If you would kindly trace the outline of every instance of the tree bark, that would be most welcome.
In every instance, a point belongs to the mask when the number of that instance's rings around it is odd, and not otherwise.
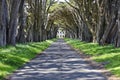
[[[26,26],[26,20],[27,14],[25,12],[25,8],[26,10],[25,5],[25,0],[21,0],[19,11],[20,16],[19,19],[19,23],[20,25],[18,31],[17,38],[17,42],[24,43],[26,42],[26,36],[25,38],[26,34],[25,30],[26,28],[25,29]]]
[[[13,0],[11,8],[10,17],[9,28],[9,32],[8,43],[15,46],[16,44],[16,35],[18,23],[18,13],[21,0]]]
[[[7,42],[6,41],[6,31],[8,23],[8,15],[7,8],[8,10],[7,5],[7,4],[6,0],[0,0],[0,46],[5,46]]]

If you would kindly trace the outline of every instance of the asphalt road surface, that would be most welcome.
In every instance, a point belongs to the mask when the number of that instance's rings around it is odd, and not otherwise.
[[[107,80],[107,79],[99,70],[95,69],[91,66],[90,66],[88,61],[84,60],[79,54],[64,42],[64,40],[60,39],[55,42],[47,49],[40,55],[39,55],[34,59],[29,62],[30,63],[25,64],[22,68],[18,70],[12,75],[11,75],[9,80]]]

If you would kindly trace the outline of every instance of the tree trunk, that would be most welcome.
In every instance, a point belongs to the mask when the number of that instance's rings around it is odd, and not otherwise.
[[[25,0],[21,0],[21,2],[19,10],[20,15],[19,20],[20,25],[18,31],[17,37],[17,41],[21,43],[25,43],[26,41],[26,37],[25,39],[26,34],[25,29],[26,25],[26,21],[27,13],[26,15],[25,10],[24,3],[25,5]]]
[[[8,21],[8,15],[7,8],[8,10],[6,0],[0,0],[0,46],[5,46],[6,44],[6,32]]]
[[[112,17],[111,17],[110,21],[108,21],[109,24],[107,26],[105,30],[104,34],[101,39],[100,42],[101,45],[105,45],[107,39],[111,30],[115,27],[116,22],[118,13],[118,11],[115,7],[115,11],[114,9],[112,16],[111,14]]]
[[[120,1],[118,1],[118,7],[119,5],[118,12],[118,21],[117,19],[118,23],[118,26],[117,31],[118,29],[117,38],[117,39],[115,47],[120,47]]]
[[[8,43],[15,46],[16,42],[16,35],[18,23],[18,13],[21,0],[13,0],[11,8],[10,16],[9,29],[9,35],[8,40],[9,38]]]

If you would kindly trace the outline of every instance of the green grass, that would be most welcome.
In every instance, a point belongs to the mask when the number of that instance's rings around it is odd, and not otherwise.
[[[65,39],[67,43],[71,45],[72,47],[81,51],[85,54],[90,55],[92,59],[98,62],[106,63],[105,66],[105,68],[109,70],[115,75],[120,77],[120,48],[115,48],[111,45],[104,46],[100,46],[96,43],[91,43],[81,42],[80,40],[72,39],[67,39],[69,38]]]
[[[12,46],[2,47],[0,47],[0,80],[4,80],[4,79],[7,75],[11,73],[20,67],[24,64],[29,61],[33,58],[38,54],[47,48],[48,48],[48,47],[52,42],[56,40],[57,39],[52,39],[54,40],[47,40],[43,42],[30,43],[22,44],[17,44],[16,47]]]

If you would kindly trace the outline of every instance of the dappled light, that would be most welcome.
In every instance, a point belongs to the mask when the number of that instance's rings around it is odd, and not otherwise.
[[[4,79],[13,80],[26,80],[30,79],[35,80],[81,80],[113,80],[120,77],[120,19],[120,0],[0,0],[0,80],[6,80]],[[95,62],[96,64],[90,65]],[[15,69],[17,71],[14,73]]]
[[[67,39],[65,40],[75,48],[85,53],[85,54],[90,55],[92,59],[96,61],[101,63],[102,64],[109,70],[113,72],[113,74],[117,74],[115,75],[120,76],[120,71],[119,73],[120,69],[119,67],[120,65],[120,48],[113,48],[113,46],[112,45],[104,46],[99,46],[98,44],[94,44],[90,43],[81,42],[78,40],[73,40],[71,39],[67,40]]]
[[[54,43],[46,50],[40,55],[35,58],[35,59],[28,63],[24,65],[24,67],[18,70],[10,76],[10,80],[23,80],[34,79],[49,80],[47,79],[54,80],[74,80],[72,79],[77,80],[81,79],[90,80],[106,80],[106,79],[102,74],[101,75],[102,71],[95,69],[89,66],[89,61],[84,60],[75,52],[77,51],[71,50],[71,49],[67,44],[60,40]]]
[[[23,44],[25,45],[21,44],[17,44],[16,47],[10,46],[8,46],[7,50],[6,48],[1,50],[0,55],[0,80],[2,80],[2,78],[9,74],[13,71],[19,68],[24,64],[29,61],[29,60],[33,58],[38,54],[44,50],[52,43],[49,43],[54,41],[48,40],[44,42],[33,43]]]

